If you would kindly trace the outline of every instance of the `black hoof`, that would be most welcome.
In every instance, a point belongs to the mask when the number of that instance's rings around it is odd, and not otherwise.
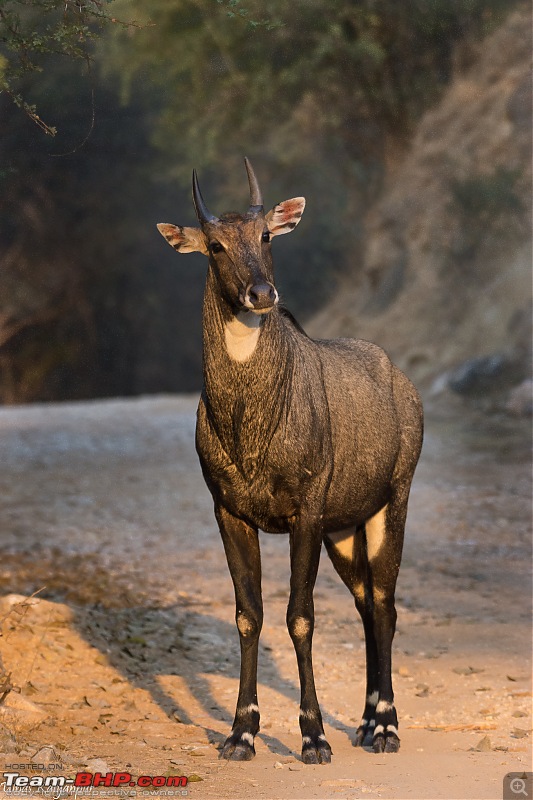
[[[372,744],[372,735],[374,730],[374,726],[366,725],[361,725],[357,730],[353,744],[356,747],[361,747]]]
[[[372,744],[375,753],[395,753],[399,751],[400,745],[400,738],[393,732],[388,732],[384,733],[380,733],[374,736]]]
[[[399,751],[400,747],[400,739],[393,733],[388,733],[386,738],[385,747],[385,751],[383,752],[390,753],[395,753]]]
[[[304,737],[304,741],[302,749],[302,761],[306,764],[326,764],[331,762],[332,751],[330,746],[323,734],[316,737]]]
[[[244,761],[252,760],[256,754],[254,746],[241,738],[235,739],[233,737],[229,737],[224,744],[219,753],[219,758],[223,758],[227,760]]]

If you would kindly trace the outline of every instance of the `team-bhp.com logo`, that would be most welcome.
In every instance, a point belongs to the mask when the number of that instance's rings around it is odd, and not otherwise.
[[[93,789],[110,789],[137,788],[149,790],[185,788],[188,784],[188,778],[184,776],[154,776],[142,775],[136,778],[127,772],[108,772],[104,774],[97,772],[78,772],[75,777],[55,776],[27,776],[14,771],[2,773],[4,780],[0,786],[5,793],[20,794],[27,794],[34,793],[38,794],[53,793],[60,795],[91,793]],[[168,790],[165,794],[176,794]]]

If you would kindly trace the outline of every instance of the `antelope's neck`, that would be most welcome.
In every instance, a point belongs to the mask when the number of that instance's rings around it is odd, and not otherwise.
[[[277,308],[266,314],[261,315],[243,311],[235,313],[221,296],[213,276],[208,274],[204,302],[203,317],[204,383],[210,403],[223,413],[239,399],[247,403],[270,394],[274,397],[279,394],[280,382],[288,380],[287,372],[292,362],[288,355],[290,343],[284,329],[284,324]]]

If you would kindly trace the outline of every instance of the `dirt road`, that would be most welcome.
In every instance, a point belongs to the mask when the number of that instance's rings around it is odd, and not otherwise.
[[[505,773],[531,770],[531,581],[529,424],[520,420],[479,418],[469,414],[430,414],[422,460],[413,487],[405,555],[397,593],[399,617],[394,653],[395,688],[402,746],[398,755],[377,755],[350,745],[363,709],[364,661],[362,629],[350,598],[324,555],[315,592],[317,621],[314,645],[317,687],[334,756],[332,766],[304,766],[299,758],[297,666],[284,621],[288,592],[288,538],[263,535],[265,617],[259,671],[262,723],[254,762],[219,762],[216,751],[231,726],[238,685],[238,642],[233,620],[233,593],[211,507],[194,452],[194,397],[161,398],[0,409],[1,558],[0,647],[6,673],[21,692],[11,691],[0,714],[0,768],[23,775],[73,775],[77,772],[130,772],[134,784],[138,776],[188,776],[189,798],[301,799],[352,798],[501,798]],[[183,789],[139,789],[126,786],[131,796],[180,797]],[[40,602],[22,599],[40,589]],[[108,790],[94,790],[92,796],[110,796]]]

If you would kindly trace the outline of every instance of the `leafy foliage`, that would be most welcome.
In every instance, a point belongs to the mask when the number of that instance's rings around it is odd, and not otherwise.
[[[214,166],[240,149],[291,164],[302,148],[302,135],[340,143],[352,167],[354,163],[373,163],[378,173],[389,139],[406,138],[422,109],[432,102],[451,75],[453,47],[459,39],[484,32],[510,4],[504,0],[406,0],[402,4],[389,0],[309,0],[299,3],[271,0],[265,19],[265,5],[257,0],[219,0],[216,5],[204,0],[156,0],[148,5],[142,0],[117,0],[117,14],[133,6],[135,15],[155,22],[155,26],[136,31],[133,37],[119,30],[109,64],[119,70],[126,93],[138,92],[140,75],[164,90],[164,103],[156,118],[154,134],[158,147],[172,152],[173,173],[187,180],[181,165],[185,161]]]
[[[30,73],[41,73],[51,57],[65,57],[90,63],[90,45],[106,23],[118,21],[108,15],[107,6],[114,0],[25,0],[0,0],[0,91],[9,95],[17,107],[21,108],[46,134],[55,135],[56,129],[45,122],[38,114],[36,105],[28,102],[20,89],[21,82]]]

